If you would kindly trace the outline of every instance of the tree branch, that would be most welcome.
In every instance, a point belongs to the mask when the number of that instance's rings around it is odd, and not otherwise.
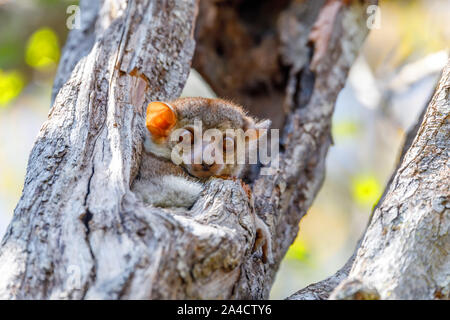
[[[52,106],[57,94],[64,84],[69,78],[74,68],[81,58],[87,56],[91,50],[96,40],[96,36],[100,35],[105,31],[100,28],[110,24],[110,22],[102,25],[100,23],[96,24],[98,17],[101,4],[99,0],[93,0],[90,2],[80,2],[80,29],[73,29],[69,34],[65,44],[57,70],[52,91],[51,104]]]
[[[298,291],[285,299],[287,300],[324,300],[328,299],[332,291],[338,286],[340,282],[347,278],[355,258],[356,252],[345,264],[342,268],[338,270],[335,274],[321,281],[312,284]]]
[[[357,245],[354,253],[344,266],[333,275],[324,280],[310,285],[300,290],[287,298],[289,300],[307,300],[328,299],[337,286],[342,282],[340,288],[336,290],[332,298],[380,298],[379,293],[372,287],[363,287],[361,280],[347,279],[355,262],[356,255],[363,240],[367,238],[365,234]],[[374,210],[378,216],[381,213],[377,211],[392,205],[389,200],[385,200],[388,194],[391,200],[392,193],[398,193],[398,190],[392,190],[392,184],[394,180],[397,181],[400,168],[409,162],[406,157],[407,152],[418,138],[419,131],[430,130],[430,128],[424,129],[424,126],[435,126],[435,124],[423,122],[424,117],[429,113],[442,112],[447,113],[444,117],[444,122],[448,122],[448,100],[445,107],[445,95],[448,94],[448,73],[449,65],[445,70],[439,85],[437,87],[434,97],[424,109],[419,118],[416,125],[410,129],[405,138],[404,144],[402,148],[397,167],[388,183],[383,195]],[[442,298],[448,295],[448,283],[438,287],[437,292],[434,297]],[[431,247],[435,246],[440,247],[441,243],[428,243],[427,245]],[[433,228],[433,226],[416,225],[417,228]],[[436,104],[441,104],[441,110],[433,109]],[[367,228],[375,228],[371,219]],[[433,296],[425,296],[422,292],[420,298],[433,298]],[[398,298],[412,298],[409,296],[399,296]],[[432,141],[428,141],[430,146],[436,143]],[[448,176],[448,168],[443,170]],[[442,258],[447,259],[445,252]],[[431,189],[429,195],[433,196],[432,191]],[[377,255],[380,260],[384,257]],[[436,103],[435,99],[442,99]],[[442,213],[448,220],[448,211],[446,216]],[[415,253],[408,252],[408,256]],[[414,286],[414,283],[410,283],[409,286]],[[395,229],[395,224],[390,228]],[[420,198],[415,201],[423,201]],[[405,212],[405,216],[411,214]],[[396,250],[403,250],[401,247]],[[445,142],[441,140],[440,143]],[[443,291],[441,287],[445,288]],[[392,240],[388,239],[387,242]]]
[[[322,29],[319,22],[331,0],[321,9],[322,1],[283,3],[277,10],[271,10],[269,1],[261,1],[261,10],[271,13],[268,27],[263,21],[249,19],[239,2],[216,2],[202,1],[201,5],[219,6],[222,10],[212,9],[218,16],[207,21],[214,25],[224,17],[231,17],[227,26],[239,33],[222,34],[222,40],[241,53],[245,48],[253,52],[244,62],[254,58],[271,48],[274,54],[265,61],[274,69],[265,76],[265,63],[253,64],[247,78],[240,70],[241,65],[225,62],[230,51],[226,45],[212,56],[197,60],[196,65],[202,74],[210,72],[209,82],[218,89],[220,76],[239,74],[233,81],[227,81],[219,95],[235,97],[240,102],[246,99],[250,108],[258,113],[257,102],[272,113],[283,114],[282,154],[279,170],[268,176],[255,177],[250,197],[239,181],[210,178],[201,197],[191,210],[183,212],[143,207],[130,190],[142,156],[145,105],[150,101],[172,99],[178,96],[187,77],[194,48],[193,32],[197,9],[196,1],[110,1],[98,5],[85,1],[84,7],[92,6],[88,13],[97,16],[94,29],[95,41],[68,57],[72,45],[66,45],[63,61],[69,61],[66,68],[60,67],[55,87],[56,98],[48,120],[42,127],[30,156],[23,193],[0,249],[0,298],[101,298],[108,299],[131,298],[267,298],[280,262],[296,235],[299,221],[311,204],[323,180],[325,158],[330,142],[331,117],[336,98],[345,82],[348,71],[367,32],[365,25],[365,5],[358,0],[349,5],[339,2],[338,10],[333,10],[331,28]],[[253,252],[256,213],[268,223],[273,236],[274,264],[262,263],[261,252]],[[200,14],[197,55],[207,52],[209,44],[202,35],[209,25],[204,20],[211,16]],[[221,74],[211,63],[224,67]],[[259,88],[259,83],[267,83],[267,90]],[[228,44],[233,39],[250,40]],[[92,38],[89,32],[79,37]],[[263,102],[268,96],[271,103]]]
[[[448,181],[450,177],[448,154],[450,145],[450,127],[449,123],[450,99],[450,60],[445,69],[416,136],[406,153],[384,198],[376,210],[363,239],[348,277],[333,291],[331,299],[347,299],[351,298],[366,299],[446,299],[450,298],[450,282],[449,278],[450,262],[448,255],[450,248],[450,238],[449,234],[450,220]]]
[[[57,79],[68,79],[59,91],[47,122],[43,125],[30,155],[23,193],[2,243],[0,251],[0,298],[96,298],[150,297],[159,291],[151,287],[159,265],[158,257],[165,254],[166,246],[158,247],[158,243],[170,237],[172,226],[160,210],[142,213],[143,209],[128,201],[130,184],[138,169],[142,147],[145,101],[175,98],[179,95],[189,72],[190,63],[194,50],[193,30],[197,4],[193,1],[172,2],[160,1],[103,1],[98,11],[97,3],[89,1],[82,3],[82,21],[92,21],[85,15],[100,12],[95,24],[95,42],[86,56],[84,49],[76,50],[70,60],[65,59],[72,48],[70,44],[66,46],[63,61],[72,61],[75,67],[60,68]],[[151,237],[154,245],[147,242]]]
[[[267,268],[249,261],[244,268],[248,279],[246,286],[241,286],[248,290],[248,283],[254,283],[249,288],[265,288],[263,297],[267,297],[280,262],[296,236],[300,219],[306,214],[323,181],[326,155],[331,142],[331,119],[337,95],[344,86],[348,71],[368,31],[365,24],[365,10],[369,2],[361,3],[354,1],[351,6],[340,6],[329,34],[316,32],[316,36],[328,37],[316,68],[311,70],[310,62],[316,51],[315,44],[310,38],[311,30],[319,28],[320,15],[327,11],[325,1],[294,2],[290,3],[281,1],[275,3],[262,1],[259,6],[243,7],[236,5],[212,7],[210,2],[202,2],[197,29],[198,46],[194,60],[194,66],[220,96],[230,97],[246,106],[254,114],[274,120],[274,127],[283,127],[280,168],[273,175],[259,176],[253,184],[253,197],[257,214],[265,220],[273,233],[275,264]],[[268,24],[262,30],[261,23]],[[254,292],[250,297],[260,296]],[[213,32],[219,29],[221,33]]]

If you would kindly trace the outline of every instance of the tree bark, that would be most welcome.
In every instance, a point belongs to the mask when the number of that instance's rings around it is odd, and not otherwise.
[[[326,299],[331,295],[330,299],[450,299],[450,238],[449,234],[450,222],[450,191],[448,185],[450,178],[449,156],[450,138],[449,112],[450,108],[450,60],[443,73],[434,95],[421,119],[422,123],[411,130],[407,136],[398,167],[374,212],[369,225],[355,253],[342,269],[327,279],[302,289],[288,298],[293,300],[310,299]]]
[[[406,154],[381,205],[376,210],[358,252],[348,278],[337,287],[330,297],[335,299],[358,298],[405,299],[441,299],[450,297],[450,260],[448,254],[450,250],[450,192],[448,182],[450,178],[449,156],[450,144],[450,126],[449,122],[450,100],[450,61],[445,68],[434,96],[430,103],[418,133]]]
[[[195,45],[194,28],[198,7],[197,1],[128,1],[81,2],[82,29],[70,33],[54,85],[55,100],[48,119],[42,127],[30,155],[23,192],[0,248],[0,298],[69,299],[187,298],[191,299],[224,298],[267,298],[280,262],[296,235],[299,222],[311,204],[323,180],[325,157],[331,141],[330,128],[334,103],[366,34],[365,11],[368,2],[314,1],[262,1],[258,7],[264,20],[252,19],[251,10],[238,1],[222,2],[202,1],[197,32],[198,47],[194,64],[220,95],[234,98],[259,115],[282,115],[276,126],[283,127],[280,166],[273,175],[251,177],[251,194],[247,193],[240,181],[213,178],[208,181],[201,197],[191,210],[183,212],[143,207],[129,189],[141,161],[146,103],[150,101],[174,99],[179,95],[188,75]],[[256,234],[254,218],[256,214],[266,221],[272,233],[274,261],[270,264],[262,262],[261,251],[252,252]],[[218,47],[205,36],[210,27],[217,28],[216,22],[224,22],[228,31],[210,38],[225,42]],[[240,72],[246,64],[250,73]],[[239,58],[245,59],[242,65],[236,64]],[[252,58],[258,58],[258,63],[250,64]],[[269,57],[263,52],[272,50]]]

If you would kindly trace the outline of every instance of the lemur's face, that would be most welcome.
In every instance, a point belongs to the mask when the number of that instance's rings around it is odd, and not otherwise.
[[[244,113],[241,108],[232,103],[219,99],[193,98],[181,98],[169,103],[161,102],[153,102],[149,104],[147,109],[146,126],[150,133],[153,146],[151,150],[154,154],[166,157],[176,164],[181,166],[190,174],[199,178],[206,178],[212,176],[239,176],[248,162],[248,156],[249,152],[255,151],[257,139],[261,137],[261,129],[267,129],[271,122],[267,121],[258,124]]]

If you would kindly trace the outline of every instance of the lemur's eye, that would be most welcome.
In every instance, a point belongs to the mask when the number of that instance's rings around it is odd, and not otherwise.
[[[179,142],[181,142],[189,144],[193,144],[194,142],[194,136],[192,130],[189,128],[186,129],[185,128],[179,137]]]
[[[234,139],[231,137],[228,136],[223,139],[223,151],[225,152],[229,152],[233,150],[234,150]]]

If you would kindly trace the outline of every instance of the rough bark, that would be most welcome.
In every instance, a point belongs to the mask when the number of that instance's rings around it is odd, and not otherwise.
[[[272,175],[258,177],[253,184],[253,194],[256,211],[272,229],[275,264],[266,270],[253,262],[245,269],[249,283],[254,282],[253,288],[263,288],[266,298],[280,263],[298,231],[298,224],[312,203],[323,181],[326,154],[331,143],[331,119],[337,95],[344,86],[348,71],[367,33],[365,10],[370,1],[362,3],[354,1],[350,7],[339,4],[334,16],[328,12],[330,6],[335,6],[338,1],[280,2],[274,3],[267,1],[243,5],[238,1],[216,6],[207,1],[202,3],[196,34],[199,39],[193,65],[219,95],[232,98],[248,107],[252,114],[272,118],[275,128],[282,128],[280,148],[282,152],[279,170]],[[330,18],[330,29],[323,30],[323,16]],[[321,62],[312,68],[311,63],[314,59]],[[321,37],[328,39],[325,43]]]
[[[257,64],[250,68],[257,79],[267,80],[270,90],[240,90],[251,82],[246,77],[239,80],[240,86],[226,86],[218,93],[246,103],[253,110],[269,96],[271,103],[260,104],[272,113],[284,110],[280,168],[273,175],[258,177],[251,186],[253,191],[249,198],[240,181],[212,179],[206,184],[204,193],[192,209],[184,212],[144,208],[129,189],[141,160],[145,104],[153,100],[171,100],[179,95],[187,77],[194,48],[194,26],[197,10],[196,1],[118,1],[84,2],[81,21],[89,21],[82,31],[74,31],[65,49],[54,87],[56,97],[47,122],[43,125],[30,155],[23,193],[0,248],[0,298],[91,298],[114,299],[141,298],[267,298],[278,266],[298,230],[298,223],[311,204],[323,180],[325,156],[331,141],[330,135],[331,117],[337,95],[344,84],[348,71],[367,32],[365,25],[365,4],[355,0],[351,5],[331,0],[321,9],[323,1],[284,3],[279,10],[268,10],[268,26],[239,15],[239,2],[201,2],[202,6],[216,5],[216,14],[233,16],[227,26],[243,27],[242,34],[266,27],[269,40],[261,42],[258,36],[249,43],[255,51],[274,50],[271,67],[276,68],[266,77],[265,64]],[[260,253],[252,250],[255,239],[255,213],[263,218],[272,230],[274,263],[263,264]],[[232,77],[240,67],[225,64],[228,57],[219,51],[218,65],[227,65],[214,79],[215,70],[212,65],[209,81],[217,91],[220,75]],[[321,30],[320,13],[336,2],[329,29]],[[203,14],[197,32],[199,44],[198,55],[210,45],[201,35]],[[214,57],[207,56],[196,63],[203,75],[209,69],[201,63],[214,63]],[[248,43],[240,41],[231,48],[246,47]],[[234,35],[223,34],[223,38],[230,40]],[[73,46],[84,41],[82,47]]]
[[[450,237],[449,233],[450,223],[450,191],[448,183],[450,179],[449,153],[450,147],[450,125],[449,121],[450,103],[450,60],[444,71],[433,98],[429,105],[418,133],[407,152],[381,205],[376,209],[358,252],[348,278],[337,287],[330,297],[335,299],[358,298],[405,299],[450,299]]]
[[[449,114],[450,108],[450,60],[445,69],[431,101],[420,118],[417,126],[408,133],[401,154],[399,164],[374,212],[369,225],[354,254],[344,267],[331,277],[302,289],[288,298],[293,300],[312,299],[327,299],[331,294],[331,299],[449,299],[450,283],[450,239],[449,235],[450,219],[449,201],[450,195],[448,184],[450,176],[449,158],[450,136]]]
[[[89,54],[96,40],[96,35],[101,33],[101,28],[109,25],[111,21],[105,21],[102,23],[99,18],[100,1],[96,0],[91,2],[80,2],[80,12],[83,12],[80,16],[80,29],[74,28],[69,34],[65,44],[54,81],[51,100],[51,106],[53,104],[57,94],[64,84],[69,78],[75,65],[78,63],[81,58]],[[103,14],[102,19],[111,19],[112,17]]]
[[[361,244],[362,237],[358,242],[352,255],[342,268],[337,271],[336,273],[325,279],[307,286],[308,287],[303,288],[286,298],[286,300],[324,300],[328,299],[333,291],[342,281],[348,277],[356,256],[356,253]],[[386,185],[385,189],[377,204],[374,208],[371,216],[372,218],[373,213],[384,200],[384,198],[391,185],[397,171],[402,162],[407,151],[411,145],[419,129],[426,111],[429,103],[427,103],[424,107],[422,112],[417,120],[416,125],[409,130],[405,138],[402,149],[398,158],[396,169],[395,169]],[[370,217],[368,225],[369,225],[371,219]]]

